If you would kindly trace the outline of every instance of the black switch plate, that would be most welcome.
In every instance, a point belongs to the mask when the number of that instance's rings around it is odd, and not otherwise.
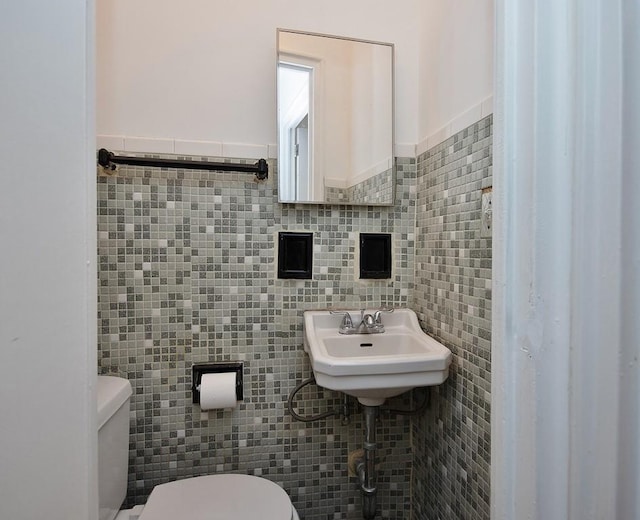
[[[379,233],[360,233],[360,279],[380,279],[391,278],[392,265],[391,260],[391,234]]]
[[[278,263],[278,278],[287,279],[312,279],[312,273],[313,233],[295,232],[279,232]]]

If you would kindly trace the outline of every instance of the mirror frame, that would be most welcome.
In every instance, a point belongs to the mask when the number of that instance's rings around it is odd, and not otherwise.
[[[288,33],[341,40],[360,43],[386,46],[390,48],[391,52],[391,154],[391,201],[382,203],[366,202],[367,203],[349,202],[311,201],[302,201],[282,200],[280,195],[281,191],[280,186],[280,164],[278,164],[277,172],[278,180],[277,184],[278,196],[278,203],[285,204],[328,205],[390,207],[395,206],[396,189],[397,163],[395,155],[395,107],[396,103],[395,96],[395,47],[393,43],[370,40],[336,35],[291,29],[281,28],[276,28],[276,126],[278,162],[280,158],[280,119],[278,97],[278,69],[281,55],[280,48],[280,37],[281,33]]]

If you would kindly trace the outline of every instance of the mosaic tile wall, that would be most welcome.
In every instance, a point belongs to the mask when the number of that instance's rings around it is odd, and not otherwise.
[[[428,413],[412,422],[415,454],[413,480],[413,520],[460,519],[489,520],[490,445],[491,252],[491,239],[480,236],[481,190],[492,185],[492,117],[489,116],[422,154],[418,159],[416,254],[415,260],[416,274],[413,306],[424,329],[452,350],[453,360],[448,381],[432,390],[432,403]]]
[[[235,472],[260,475],[278,483],[289,493],[303,520],[361,519],[361,501],[357,479],[347,475],[347,453],[362,447],[364,429],[358,413],[348,426],[333,418],[311,424],[293,421],[286,409],[286,399],[296,384],[311,374],[302,345],[302,311],[309,308],[408,305],[413,287],[416,168],[415,159],[399,159],[395,207],[302,206],[277,204],[274,164],[270,164],[270,180],[257,184],[251,175],[122,166],[111,178],[99,173],[98,186],[99,290],[99,372],[127,377],[133,385],[128,506],[144,502],[154,485],[172,480],[206,474]],[[409,418],[387,415],[378,426],[380,458],[378,486],[380,518],[409,519],[412,464]],[[191,401],[191,365],[197,362],[238,360],[244,360],[245,401],[234,411],[201,412]],[[276,278],[275,237],[279,230],[314,231],[313,280],[280,280]],[[354,262],[358,232],[389,232],[394,236],[394,272],[391,280],[358,282]],[[313,388],[303,390],[298,405],[299,413],[314,414],[340,404],[340,394]],[[390,406],[407,404],[396,400]]]
[[[328,202],[335,203],[367,204],[368,203],[376,204],[385,202],[393,199],[393,184],[392,180],[393,170],[389,169],[351,187],[344,189],[329,186],[325,187],[325,198]]]

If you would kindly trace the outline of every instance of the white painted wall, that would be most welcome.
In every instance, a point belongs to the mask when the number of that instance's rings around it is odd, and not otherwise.
[[[0,461],[0,518],[9,520],[84,520],[97,518],[95,385],[96,375],[95,166],[92,0],[62,0],[53,4],[29,0],[4,4],[0,21],[0,143],[2,182],[0,190]]]
[[[622,7],[623,61],[624,74],[623,81],[623,94],[622,161],[623,171],[622,216],[622,256],[621,275],[624,282],[621,297],[621,342],[622,346],[619,359],[620,377],[620,419],[619,432],[616,443],[619,447],[617,455],[617,502],[619,518],[640,518],[640,441],[640,340],[640,319],[640,228],[637,224],[640,213],[640,158],[637,152],[640,147],[640,99],[637,94],[640,90],[640,32],[636,29],[640,23],[640,3],[624,2]]]
[[[640,255],[638,148],[640,144],[640,106],[637,94],[640,82],[638,23],[640,12],[636,1],[616,0],[533,2],[526,0],[498,0],[497,5],[497,73],[494,169],[494,227],[493,286],[491,519],[530,519],[561,520],[640,519],[639,371]]]
[[[400,156],[410,154],[414,144],[421,144],[420,152],[492,112],[493,76],[493,0],[405,0],[396,2],[283,0],[276,4],[252,0],[242,2],[189,0],[177,3],[170,0],[98,0],[97,131],[103,145],[119,149],[173,153],[206,153],[227,155],[237,150],[249,157],[269,154],[265,146],[276,143],[275,106],[275,32],[278,27],[395,43],[396,62],[395,139]],[[236,148],[233,143],[254,144],[257,148]]]
[[[491,102],[493,91],[494,19],[494,0],[424,0],[421,17],[425,20],[424,29],[421,36],[420,80],[418,142],[423,144],[419,151],[427,149],[494,111]],[[430,137],[430,143],[424,143]]]
[[[275,81],[276,31],[277,27],[348,36],[364,39],[396,43],[396,83],[399,94],[396,98],[396,143],[416,143],[417,130],[419,33],[423,24],[417,16],[421,0],[404,0],[392,3],[363,0],[342,1],[282,0],[278,2],[216,0],[187,0],[180,2],[169,0],[98,0],[98,59],[97,124],[98,134],[116,136],[112,144],[123,144],[122,135],[167,139],[156,143],[157,151],[176,152],[176,140],[185,140],[227,143],[250,143],[263,146],[276,143]]]

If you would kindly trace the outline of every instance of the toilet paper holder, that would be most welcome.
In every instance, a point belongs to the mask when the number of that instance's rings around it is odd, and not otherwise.
[[[214,362],[212,363],[192,364],[192,404],[200,404],[200,386],[203,374],[210,373],[217,373],[236,372],[236,383],[235,387],[237,401],[243,401],[243,362]]]

